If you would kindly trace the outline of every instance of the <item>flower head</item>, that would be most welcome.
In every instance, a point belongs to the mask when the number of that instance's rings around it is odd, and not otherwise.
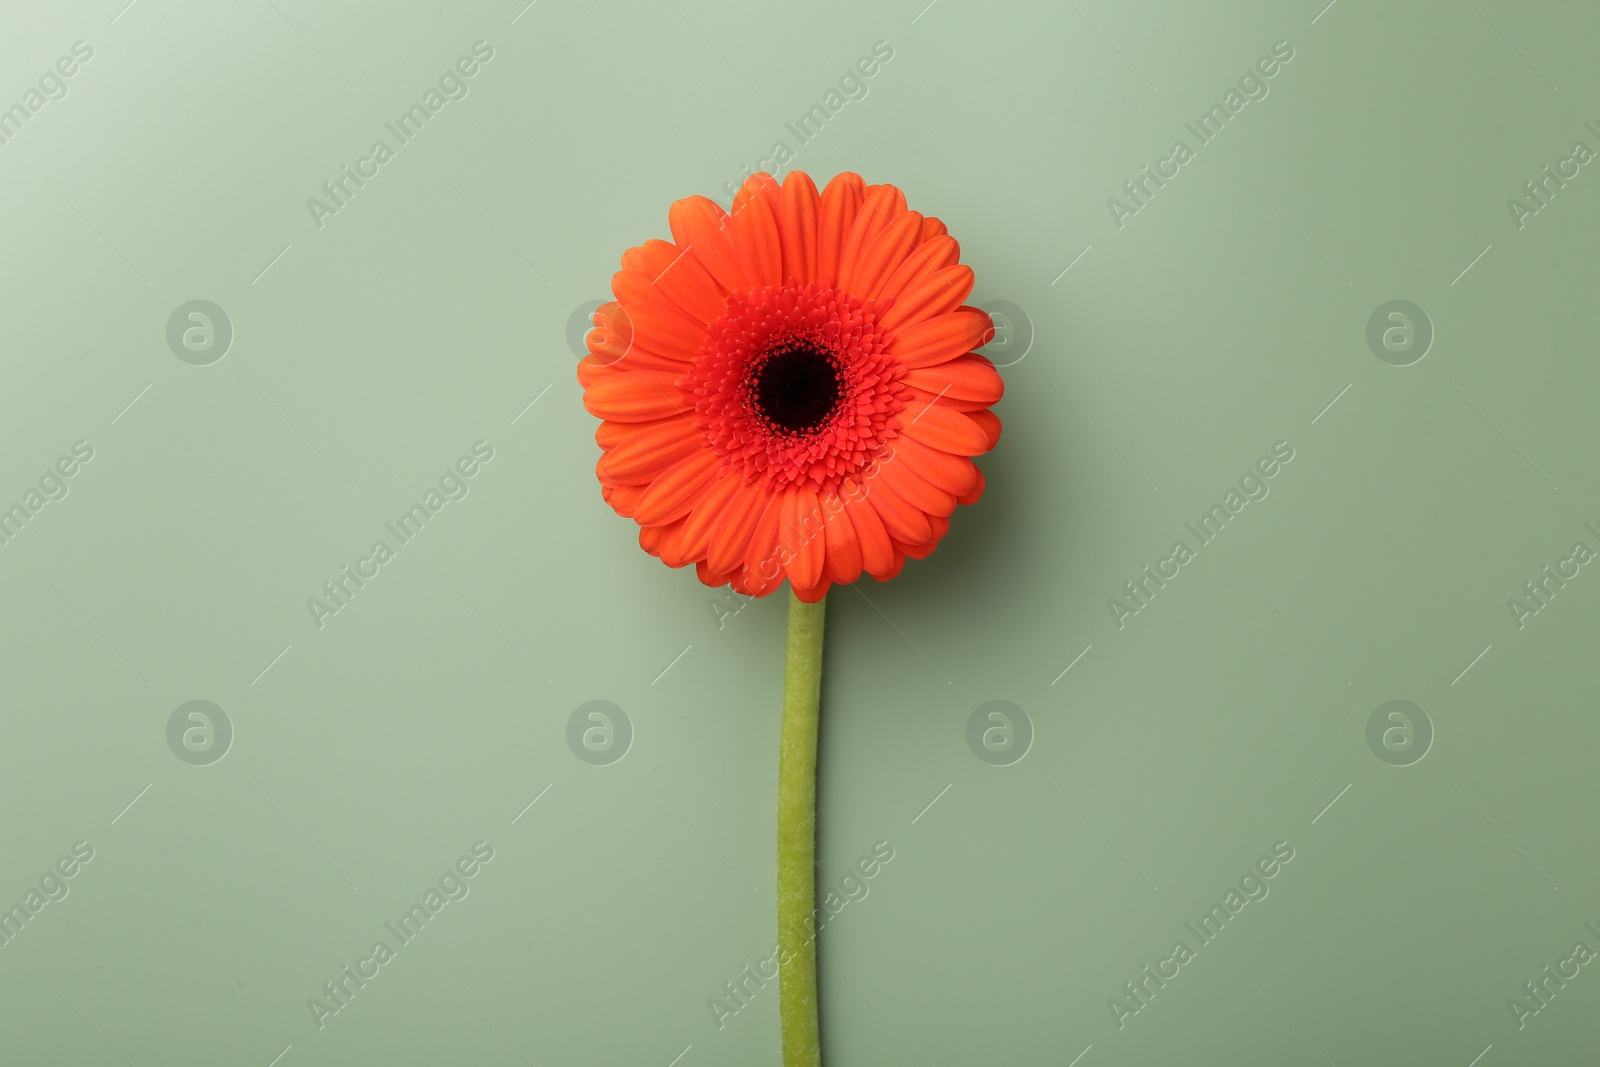
[[[747,180],[728,213],[706,197],[680,199],[668,212],[673,241],[651,240],[626,252],[612,285],[616,300],[599,308],[578,373],[588,411],[604,421],[595,436],[604,452],[596,468],[606,502],[640,525],[640,545],[673,567],[695,564],[702,582],[762,597],[788,579],[799,599],[815,603],[834,582],[849,583],[866,573],[882,582],[934,549],[957,505],[976,502],[985,483],[972,458],[997,444],[1001,423],[990,410],[1004,389],[992,363],[974,351],[994,336],[989,315],[964,303],[974,280],[942,222],[907,209],[903,193],[893,185],[868,185],[856,174],[837,175],[820,194],[807,174],[792,170],[781,183],[762,173]]]

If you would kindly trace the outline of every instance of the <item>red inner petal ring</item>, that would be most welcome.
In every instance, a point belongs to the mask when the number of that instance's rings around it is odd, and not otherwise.
[[[678,384],[694,398],[693,421],[717,452],[751,484],[776,491],[800,486],[827,493],[864,468],[899,431],[898,413],[906,406],[905,368],[885,352],[887,339],[878,322],[883,306],[864,302],[840,290],[809,285],[746,291],[729,296],[723,316],[709,326],[707,341]]]

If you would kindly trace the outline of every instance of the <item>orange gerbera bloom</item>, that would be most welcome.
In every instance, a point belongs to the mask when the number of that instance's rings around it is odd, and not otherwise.
[[[954,507],[978,500],[984,480],[971,458],[995,447],[1002,427],[990,409],[1004,389],[992,362],[973,352],[994,336],[989,315],[963,303],[973,287],[973,271],[958,263],[959,247],[939,220],[908,210],[902,190],[841,173],[820,194],[807,174],[793,170],[781,184],[765,173],[746,181],[729,214],[704,196],[681,199],[668,212],[673,241],[651,240],[626,252],[612,285],[616,300],[599,308],[578,373],[587,410],[604,421],[595,436],[604,452],[596,468],[606,502],[640,525],[640,545],[673,567],[695,563],[701,581],[756,596],[768,595],[787,577],[797,597],[816,603],[834,582],[852,583],[864,572],[883,582],[899,573],[906,559],[927,556],[947,530]]]

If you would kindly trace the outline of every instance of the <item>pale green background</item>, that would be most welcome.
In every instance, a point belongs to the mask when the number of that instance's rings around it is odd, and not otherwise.
[[[829,1064],[1559,1064],[1596,1061],[1600,966],[1590,966],[1520,1031],[1505,1002],[1600,920],[1594,683],[1600,573],[1589,567],[1520,631],[1505,602],[1600,520],[1594,164],[1519,231],[1504,202],[1600,119],[1593,5],[1496,1],[982,4],[953,0],[767,6],[703,0],[435,4],[110,1],[6,6],[0,101],[9,104],[79,38],[95,55],[0,153],[0,502],[9,505],[80,438],[96,456],[0,555],[2,902],[8,906],[79,839],[97,855],[0,955],[0,1059],[9,1064],[640,1064],[777,1064],[777,996],[770,986],[719,1031],[706,1000],[770,951],[782,597],[743,608],[646,556],[601,500],[566,327],[575,309],[603,295],[624,247],[665,233],[668,203],[740,176],[879,39],[895,56],[793,161],[821,179],[852,168],[947,222],[978,276],[975,299],[1024,307],[1036,338],[1008,378],[986,498],[958,515],[938,552],[890,584],[830,596],[818,862],[826,885],[883,839],[896,855],[822,938],[823,1027]],[[477,839],[497,850],[470,889],[319,1032],[305,1003]],[[480,438],[496,450],[470,489],[319,632],[304,603]],[[1120,632],[1105,603],[1280,439],[1297,455],[1230,527]],[[346,209],[317,229],[304,203],[480,39],[495,57]],[[1280,839],[1297,855],[1225,932],[1120,1031],[1106,1004]],[[1296,58],[1120,231],[1105,203],[1280,39]],[[1371,710],[1394,697],[1418,702],[1437,732],[1420,764],[1386,766],[1363,739]],[[1367,349],[1367,316],[1396,297],[1424,307],[1437,336],[1422,362],[1394,368]],[[168,715],[195,697],[223,706],[237,733],[221,763],[186,766],[166,746]],[[591,698],[622,705],[636,734],[621,763],[586,766],[565,745],[567,716]],[[967,716],[996,698],[1025,708],[1037,734],[1022,762],[994,768],[967,749]],[[236,336],[220,363],[188,366],[164,342],[172,309],[199,297],[224,307]]]

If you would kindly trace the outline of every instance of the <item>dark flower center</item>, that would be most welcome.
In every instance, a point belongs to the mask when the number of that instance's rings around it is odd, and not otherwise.
[[[837,404],[841,391],[841,376],[835,363],[830,356],[805,342],[787,342],[772,352],[756,370],[753,382],[753,399],[758,412],[776,427],[784,431],[798,433],[813,429],[825,421]]]

